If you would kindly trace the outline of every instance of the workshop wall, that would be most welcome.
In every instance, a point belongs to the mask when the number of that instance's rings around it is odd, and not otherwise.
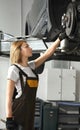
[[[21,35],[21,0],[0,0],[0,30],[4,31],[3,32],[11,34],[15,36],[16,35]]]
[[[6,95],[6,85],[7,81],[6,83],[7,79],[7,75],[9,64],[9,58],[1,57],[0,58],[0,119],[5,119],[5,108],[6,100],[5,102],[6,97],[5,99]],[[0,122],[0,128],[5,128],[5,124],[2,122]]]

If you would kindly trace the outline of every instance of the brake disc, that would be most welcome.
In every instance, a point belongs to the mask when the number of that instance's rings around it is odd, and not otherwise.
[[[77,14],[75,5],[72,3],[70,3],[67,8],[66,14],[67,18],[66,25],[66,32],[67,36],[72,37],[74,36],[76,25]]]

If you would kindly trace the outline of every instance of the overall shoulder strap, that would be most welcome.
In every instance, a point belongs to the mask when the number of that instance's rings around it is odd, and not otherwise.
[[[31,68],[32,71],[36,76],[38,79],[38,73],[37,75],[36,71]]]
[[[28,75],[17,65],[15,64],[12,65],[15,65],[25,77],[26,76]]]
[[[27,75],[18,65],[14,64],[11,65],[15,65],[19,70],[19,74],[21,86],[22,92],[23,92],[25,84],[24,83],[23,76],[22,75],[26,76],[27,78]]]
[[[29,77],[27,75],[18,65],[14,64],[12,65],[15,65],[17,67],[24,76]],[[38,79],[38,74],[34,71],[36,70],[34,70],[29,66],[34,74],[35,74]]]
[[[14,64],[12,65],[15,65],[17,67],[24,76],[29,77],[27,75],[18,65]],[[34,70],[29,66],[32,71],[36,76],[37,78],[38,76],[38,74],[34,71],[36,70]]]

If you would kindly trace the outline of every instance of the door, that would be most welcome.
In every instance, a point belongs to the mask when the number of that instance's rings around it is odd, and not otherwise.
[[[70,101],[68,100],[75,101],[75,96],[76,82],[76,71],[74,70],[67,69],[63,69],[62,72],[62,100],[66,100]]]

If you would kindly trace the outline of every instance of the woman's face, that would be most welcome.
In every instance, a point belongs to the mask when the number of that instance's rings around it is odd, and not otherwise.
[[[21,47],[21,55],[27,57],[31,57],[32,55],[32,48],[26,43],[24,41]]]

